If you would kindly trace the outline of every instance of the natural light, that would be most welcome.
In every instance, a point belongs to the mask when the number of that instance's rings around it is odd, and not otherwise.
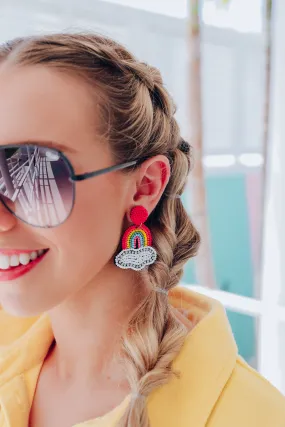
[[[203,22],[207,25],[223,28],[229,28],[241,32],[261,32],[262,28],[262,0],[231,0],[228,6],[221,0],[204,0],[203,13]],[[144,10],[151,12],[178,18],[187,18],[189,0],[183,0],[103,0],[114,4],[118,4]]]

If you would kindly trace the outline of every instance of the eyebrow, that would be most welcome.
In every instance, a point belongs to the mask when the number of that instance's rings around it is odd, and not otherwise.
[[[55,141],[47,140],[27,140],[16,143],[14,144],[17,145],[26,145],[24,144],[33,145],[44,147],[53,148],[59,151],[65,152],[68,153],[74,153],[77,151],[76,150],[68,146]]]

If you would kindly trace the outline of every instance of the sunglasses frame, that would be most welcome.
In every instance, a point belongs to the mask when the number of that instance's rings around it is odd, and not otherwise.
[[[140,160],[134,160],[115,165],[97,170],[76,175],[72,164],[66,155],[59,149],[55,148],[34,143],[35,144],[15,144],[1,145],[0,150],[4,149],[19,148],[31,148],[46,149],[59,154],[64,161],[70,173],[69,179],[72,183],[72,189],[73,191],[71,208],[67,216],[63,221],[58,224],[54,225],[47,225],[45,226],[32,224],[25,220],[19,217],[5,202],[2,197],[3,195],[0,194],[0,201],[9,212],[18,219],[23,222],[33,227],[40,228],[53,228],[57,227],[65,222],[70,216],[73,210],[75,202],[76,194],[76,187],[75,183],[106,174],[117,171],[122,170],[129,168],[133,166],[137,166]]]

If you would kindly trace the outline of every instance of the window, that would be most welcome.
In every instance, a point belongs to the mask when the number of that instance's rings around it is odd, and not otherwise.
[[[228,5],[224,5],[222,0],[204,0],[203,11],[203,22],[207,25],[223,28],[229,28],[241,32],[261,32],[262,28],[262,0],[231,0]],[[128,0],[103,0],[114,4],[118,4],[144,10],[154,13],[157,13],[178,18],[186,18],[188,13],[188,0]]]
[[[203,16],[203,20],[206,25],[222,28],[226,28],[235,30],[239,32],[246,32],[260,33],[262,30],[262,0],[230,0],[229,4],[225,5],[222,5],[223,1],[204,0]]]

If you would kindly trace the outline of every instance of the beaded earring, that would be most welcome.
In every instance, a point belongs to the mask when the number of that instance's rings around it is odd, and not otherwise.
[[[145,267],[154,263],[157,257],[157,251],[151,246],[152,242],[152,236],[148,227],[144,223],[148,217],[148,211],[142,206],[136,206],[131,209],[130,216],[133,225],[126,230],[122,238],[122,249],[115,259],[115,263],[119,268],[126,269],[131,269],[137,271],[141,270]]]

